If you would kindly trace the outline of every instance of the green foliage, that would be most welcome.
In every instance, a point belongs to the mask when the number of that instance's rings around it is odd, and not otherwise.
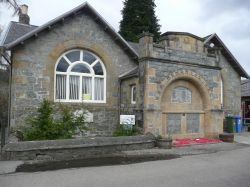
[[[140,134],[140,131],[137,125],[133,125],[132,128],[125,128],[127,127],[123,124],[119,124],[117,128],[113,133],[113,136],[132,136]]]
[[[6,4],[8,6],[13,9],[14,12],[13,15],[14,16],[18,14],[19,14],[20,10],[20,8],[17,2],[19,1],[13,0],[0,0],[0,3]]]
[[[85,121],[84,112],[80,113],[74,115],[71,110],[67,107],[61,104],[59,112],[62,117],[56,121],[53,117],[53,108],[51,103],[47,100],[43,100],[40,107],[38,108],[38,112],[37,116],[27,118],[27,122],[28,126],[24,129],[24,140],[44,140],[65,139],[72,138],[76,131],[78,130],[82,132],[88,128],[85,125]]]
[[[158,135],[154,138],[157,140],[163,139],[164,138],[160,135]]]
[[[126,0],[122,3],[124,3],[124,7],[122,11],[122,15],[123,17],[120,23],[120,29],[119,33],[127,40],[133,42],[138,42],[138,37],[141,33],[146,32],[148,32],[154,34],[154,39],[156,40],[159,38],[160,34],[160,26],[157,21],[159,21],[155,15],[155,10],[156,4],[155,6],[154,0]]]

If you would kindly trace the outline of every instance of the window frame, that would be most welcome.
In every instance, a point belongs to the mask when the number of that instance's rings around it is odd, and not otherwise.
[[[134,83],[132,86],[131,84],[130,90],[131,88],[131,93],[130,91],[131,97],[131,104],[136,104],[136,86]],[[135,94],[135,98],[134,99],[134,94]],[[135,89],[135,93],[134,92]]]
[[[92,51],[81,49],[73,49],[65,52],[59,57],[55,65],[54,74],[54,101],[57,102],[79,103],[106,103],[106,69],[103,62],[102,61],[99,57],[91,52]],[[65,75],[66,77],[66,99],[57,99],[56,81],[57,75]],[[79,86],[79,99],[77,100],[70,99],[70,92],[69,88],[70,84],[69,82],[70,76],[79,76],[80,81]],[[82,88],[82,81],[83,77],[91,77],[91,100],[83,100],[82,95],[83,97]],[[102,78],[103,80],[103,100],[96,100],[94,99],[95,95],[95,78]],[[81,64],[87,67],[90,71],[90,73],[71,72],[72,68],[79,64]],[[66,55],[71,52],[73,52],[74,51],[80,51],[80,57],[79,61],[76,61],[72,62],[68,59]],[[57,71],[57,67],[59,63],[63,57],[68,64],[69,65],[66,72],[61,72]],[[87,62],[83,60],[83,53],[86,52],[94,56],[97,60],[93,61],[91,65]],[[94,70],[93,68],[98,62],[100,63],[103,71],[103,75],[96,75]]]

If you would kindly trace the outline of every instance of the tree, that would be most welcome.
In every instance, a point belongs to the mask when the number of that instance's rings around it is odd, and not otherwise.
[[[141,33],[146,32],[148,32],[154,34],[154,40],[158,39],[160,35],[160,26],[157,21],[159,21],[155,15],[155,10],[156,4],[155,6],[154,0],[126,0],[122,3],[124,3],[124,7],[122,11],[122,15],[123,17],[120,23],[120,29],[119,33],[127,40],[129,41],[136,42],[138,41],[138,37]]]
[[[16,0],[0,0],[0,3],[4,3],[8,5],[10,5],[8,6],[14,10],[13,16],[17,14],[19,14],[20,10],[20,8]]]

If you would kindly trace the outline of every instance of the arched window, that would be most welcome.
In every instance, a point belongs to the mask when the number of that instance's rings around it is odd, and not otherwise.
[[[106,102],[106,72],[105,67],[101,60],[95,55],[89,51],[76,49],[77,50],[72,50],[65,53],[59,58],[57,63],[55,67],[55,101],[66,102],[80,102],[84,101],[85,102],[102,103]]]
[[[192,99],[192,94],[191,90],[187,89],[189,88],[181,87],[178,87],[174,88],[174,89],[171,96],[171,102],[174,103],[191,103]]]

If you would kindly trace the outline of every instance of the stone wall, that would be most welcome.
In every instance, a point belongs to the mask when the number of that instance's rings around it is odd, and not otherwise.
[[[118,76],[123,73],[134,68],[136,64],[115,41],[110,35],[106,33],[104,29],[89,16],[85,14],[81,14],[65,20],[63,24],[59,23],[49,30],[39,33],[37,38],[32,38],[23,45],[18,47],[13,50],[12,104],[11,125],[13,127],[24,124],[24,121],[27,116],[33,113],[43,98],[46,98],[54,102],[54,78],[55,64],[60,55],[71,49],[78,48],[89,50],[101,58],[105,66],[107,75],[106,80],[107,91],[106,94],[106,103],[102,104],[86,104],[82,105],[72,104],[75,109],[87,108],[89,112],[93,113],[94,118],[93,127],[99,135],[110,135],[117,123],[118,117]]]
[[[237,72],[236,72],[223,55],[221,55],[220,58],[219,66],[223,69],[221,69],[221,73],[223,84],[223,108],[225,112],[225,115],[240,115],[241,105],[241,78]]]
[[[140,135],[142,136],[120,137],[104,137],[86,138],[70,140],[59,140],[37,141],[31,141],[14,143],[10,143],[5,146],[2,153],[2,158],[5,160],[67,160],[87,158],[99,157],[107,155],[113,155],[121,151],[133,150],[148,149],[155,147],[155,138],[151,135]]]
[[[186,34],[176,33],[174,34],[169,34],[161,38],[159,43],[162,45],[167,46],[172,49],[177,49],[182,51],[186,51],[198,53],[203,53],[205,50],[203,42],[197,37],[191,34]]]
[[[144,127],[143,126],[142,108],[140,106],[141,101],[140,92],[140,88],[139,81],[138,77],[131,77],[133,78],[128,78],[124,80],[121,81],[121,115],[135,115],[136,117],[136,124],[140,126],[140,127]],[[132,104],[131,99],[131,88],[132,86],[136,86],[136,103],[134,104]]]
[[[140,77],[140,81],[146,83],[140,88],[144,90],[144,100],[143,104],[144,118],[144,127],[146,132],[149,131],[156,135],[158,134],[166,136],[167,130],[166,124],[168,113],[184,113],[180,121],[186,120],[186,113],[200,114],[200,129],[199,133],[184,134],[184,131],[182,128],[180,136],[216,136],[222,131],[224,114],[229,112],[233,114],[239,114],[240,110],[240,77],[222,54],[218,50],[212,53],[203,46],[200,38],[193,38],[189,36],[175,36],[171,37],[166,40],[161,40],[160,43],[153,43],[152,36],[147,34],[141,38],[139,43],[140,47],[140,68],[144,70],[144,76]],[[179,85],[189,88],[193,94],[192,103],[188,104],[175,104],[165,98],[170,97],[169,91]],[[183,123],[183,129],[187,128],[187,124]]]

